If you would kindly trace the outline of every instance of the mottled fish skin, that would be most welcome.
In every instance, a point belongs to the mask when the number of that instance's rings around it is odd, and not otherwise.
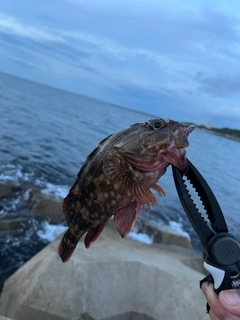
[[[58,248],[58,253],[64,263],[68,261],[82,235],[87,232],[84,242],[87,249],[98,238],[109,218],[114,214],[114,223],[121,236],[125,237],[133,227],[141,208],[147,207],[148,211],[158,203],[150,189],[155,190],[160,196],[164,194],[163,189],[156,184],[159,179],[165,172],[168,165],[172,164],[183,171],[187,170],[187,164],[185,156],[185,148],[189,145],[187,137],[196,127],[182,124],[171,120],[167,121],[160,118],[143,123],[138,123],[125,130],[112,134],[99,143],[98,147],[92,151],[81,168],[69,193],[62,203],[62,209],[65,216],[68,228]]]

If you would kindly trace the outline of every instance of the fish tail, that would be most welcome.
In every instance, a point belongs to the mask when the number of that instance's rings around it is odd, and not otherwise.
[[[61,257],[62,261],[62,262],[66,262],[69,260],[73,253],[78,243],[80,238],[85,232],[85,231],[79,234],[78,235],[77,237],[73,235],[70,229],[68,229],[66,233],[64,235],[59,245],[58,250],[58,255]]]

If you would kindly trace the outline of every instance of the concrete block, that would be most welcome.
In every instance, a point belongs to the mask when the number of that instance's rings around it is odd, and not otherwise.
[[[149,246],[127,239],[122,240],[116,233],[109,229],[105,229],[99,239],[87,250],[81,241],[71,259],[66,264],[62,263],[56,252],[60,239],[54,241],[28,262],[11,277],[6,281],[0,301],[0,314],[18,320],[32,319],[37,320],[120,320],[166,320],[182,320],[200,320],[209,319],[205,312],[205,300],[199,288],[199,281],[204,275],[190,268],[181,262],[181,254],[169,251],[159,245],[155,246]]]
[[[22,190],[23,189],[19,186],[17,186],[7,183],[0,183],[0,199],[2,198],[6,198],[12,196],[13,194],[14,193]]]
[[[64,221],[64,217],[61,208],[61,202],[58,200],[54,200],[56,199],[49,198],[42,194],[38,191],[32,190],[29,194],[28,204],[29,208],[33,213],[34,214],[39,217],[50,221],[51,223],[56,224],[60,223]]]

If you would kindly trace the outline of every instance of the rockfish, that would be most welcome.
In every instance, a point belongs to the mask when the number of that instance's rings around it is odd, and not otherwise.
[[[58,253],[64,263],[68,261],[83,234],[87,232],[84,242],[87,249],[98,238],[109,219],[113,215],[116,228],[123,238],[128,235],[134,225],[141,208],[148,207],[148,211],[158,203],[155,196],[149,189],[155,190],[159,196],[164,195],[164,190],[156,184],[159,179],[166,171],[167,165],[172,164],[183,171],[187,170],[187,164],[185,156],[186,150],[189,144],[187,136],[195,129],[193,125],[188,126],[171,120],[167,121],[160,118],[143,123],[137,123],[124,130],[111,135],[100,142],[97,148],[91,152],[77,175],[74,183],[67,196],[62,203],[62,208],[68,228],[58,248]]]

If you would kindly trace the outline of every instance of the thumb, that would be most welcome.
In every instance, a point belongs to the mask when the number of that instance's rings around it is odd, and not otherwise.
[[[235,314],[240,314],[240,290],[238,289],[234,289],[230,290],[224,290],[219,293],[219,299],[222,305],[228,310]]]

